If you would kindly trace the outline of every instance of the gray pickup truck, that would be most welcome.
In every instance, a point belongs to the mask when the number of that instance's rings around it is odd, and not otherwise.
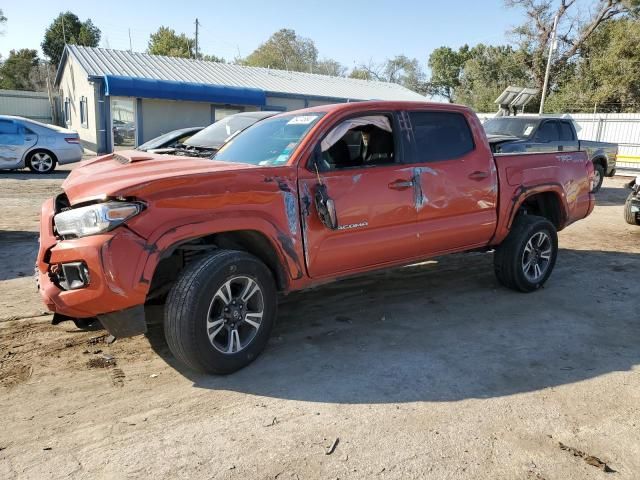
[[[601,188],[604,176],[611,176],[615,174],[618,145],[613,143],[578,140],[574,124],[570,119],[530,116],[519,116],[517,117],[497,117],[486,120],[483,125],[493,152],[498,153],[573,151],[586,151],[594,166],[593,194]]]

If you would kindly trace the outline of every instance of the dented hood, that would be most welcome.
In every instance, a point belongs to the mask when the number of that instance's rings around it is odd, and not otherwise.
[[[252,165],[239,163],[220,162],[208,159],[154,154],[146,152],[134,151],[122,151],[116,153],[81,162],[71,173],[63,183],[62,187],[72,205],[102,198],[125,195],[136,187],[142,185],[159,180],[220,171],[238,170],[256,168]]]

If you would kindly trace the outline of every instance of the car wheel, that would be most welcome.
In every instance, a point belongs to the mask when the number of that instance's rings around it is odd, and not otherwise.
[[[248,253],[229,250],[217,250],[212,254],[188,266],[179,277],[169,294],[165,308],[164,329],[169,348],[177,359],[191,369],[207,373],[224,374],[231,373],[249,364],[262,352],[269,338],[275,319],[277,306],[275,282],[270,270],[259,260]]]
[[[31,153],[30,153],[26,163],[28,168],[35,173],[44,174],[52,172],[55,168],[57,163],[56,159],[52,153],[44,151],[36,151]]]
[[[600,189],[602,185],[605,174],[604,167],[600,164],[594,164],[594,176],[593,187],[590,193],[597,193]]]
[[[625,202],[624,209],[624,216],[625,220],[628,224],[635,225],[640,225],[640,213],[634,212],[631,209],[631,203],[632,199],[635,195],[634,193],[630,193]]]
[[[549,277],[554,267],[556,261],[558,248],[557,233],[553,224],[543,217],[528,215],[523,215],[515,220],[509,234],[503,242],[496,250],[494,256],[494,268],[496,276],[501,283],[509,288],[523,292],[529,292],[539,289]]]

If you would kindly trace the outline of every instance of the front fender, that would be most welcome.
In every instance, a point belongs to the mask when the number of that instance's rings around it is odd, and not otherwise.
[[[303,249],[300,239],[287,230],[280,228],[274,220],[254,212],[243,211],[243,215],[228,213],[216,214],[214,219],[210,216],[196,217],[184,220],[181,225],[157,230],[148,238],[146,250],[150,252],[140,277],[141,282],[150,282],[160,260],[177,246],[191,240],[215,234],[239,231],[254,231],[263,235],[270,242],[290,280],[299,280],[304,274],[304,269],[301,260],[303,256]]]

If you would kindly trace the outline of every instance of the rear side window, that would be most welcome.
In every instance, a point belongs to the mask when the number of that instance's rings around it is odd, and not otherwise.
[[[566,122],[561,122],[560,125],[560,139],[563,141],[571,141],[575,140],[574,132],[572,127],[570,123]]]
[[[447,112],[410,112],[409,114],[414,133],[415,143],[415,162],[431,162],[455,159],[461,157],[474,150],[473,136],[466,120],[462,114]]]
[[[4,120],[0,120],[0,134],[10,135],[13,134],[18,134],[19,132],[17,123],[10,121]]]
[[[558,122],[554,121],[546,121],[540,126],[536,135],[536,141],[541,142],[554,142],[559,141]]]

